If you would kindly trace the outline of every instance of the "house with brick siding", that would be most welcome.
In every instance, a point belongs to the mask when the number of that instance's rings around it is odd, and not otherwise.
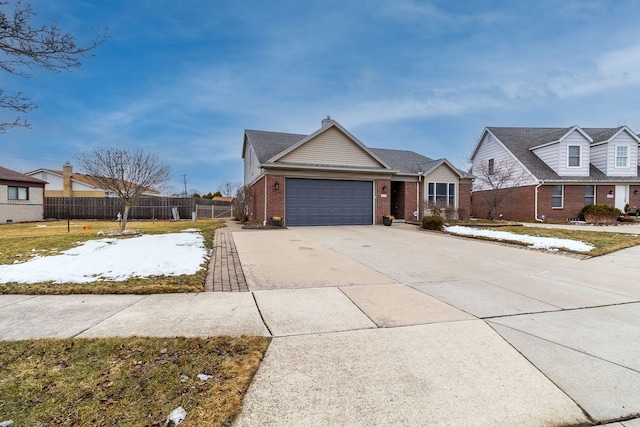
[[[479,218],[486,218],[489,210],[486,201],[491,192],[509,191],[508,198],[497,208],[496,215],[501,214],[504,219],[528,221],[541,220],[565,221],[575,219],[585,205],[598,204],[614,206],[623,211],[627,208],[634,213],[640,206],[640,177],[639,173],[640,139],[627,125],[611,128],[584,128],[574,126],[565,128],[486,127],[471,154],[472,173],[476,178],[473,184],[472,215]],[[487,179],[480,179],[506,170],[510,171],[499,186],[490,186]]]
[[[285,226],[382,224],[383,215],[392,215],[398,220],[419,220],[425,213],[429,201],[454,208],[462,215],[468,215],[470,210],[471,176],[453,166],[445,159],[433,159],[411,151],[376,148],[369,148],[336,121],[328,117],[323,120],[319,129],[309,135],[253,130],[245,130],[242,153],[244,164],[244,185],[250,188],[251,199],[248,214],[249,220],[270,223],[273,217],[281,217]]]

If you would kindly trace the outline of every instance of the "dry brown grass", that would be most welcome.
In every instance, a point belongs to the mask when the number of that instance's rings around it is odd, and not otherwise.
[[[66,221],[50,222],[26,224],[7,224],[0,226],[0,264],[8,264],[29,259],[34,255],[47,256],[55,255],[62,251],[72,248],[85,241],[103,238],[97,235],[98,231],[106,232],[119,229],[116,221],[72,221],[68,230]],[[204,263],[199,271],[193,275],[171,276],[157,276],[146,278],[134,277],[124,281],[101,281],[85,284],[63,283],[45,283],[30,284],[16,283],[0,284],[0,294],[18,293],[23,294],[67,294],[80,293],[103,294],[143,294],[181,292],[202,292],[208,263]],[[191,228],[197,228],[203,236],[207,248],[211,251],[215,229],[225,226],[223,222],[218,220],[200,220],[195,223],[191,221],[132,221],[128,223],[128,230],[138,230],[145,234],[158,234],[176,232]],[[9,227],[19,227],[19,233]]]
[[[188,412],[183,426],[218,426],[229,425],[238,413],[245,393],[269,344],[269,338],[252,336],[201,338],[166,338],[48,339],[7,342],[0,342],[0,421],[13,420],[15,425],[23,426],[62,425],[120,426],[160,425],[173,409],[181,406]],[[213,376],[204,382],[196,377],[200,373]]]
[[[539,237],[549,237],[576,240],[588,243],[594,246],[593,250],[581,253],[591,256],[599,256],[629,247],[640,245],[640,236],[633,234],[613,232],[601,232],[585,230],[574,230],[558,228],[545,228],[514,226],[499,227],[499,231],[503,231],[521,235],[527,235]]]

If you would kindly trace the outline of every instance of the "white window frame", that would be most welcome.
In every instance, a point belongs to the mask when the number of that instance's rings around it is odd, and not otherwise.
[[[437,197],[442,195],[437,193],[437,184],[442,184],[446,185],[445,206],[450,206],[456,209],[457,203],[457,186],[455,182],[431,181],[427,183],[427,199],[428,203],[438,203]],[[453,187],[453,195],[451,195],[451,190]],[[433,188],[433,193],[431,192],[431,188]],[[453,203],[448,203],[452,200]]]
[[[623,169],[624,168],[629,168],[630,154],[630,146],[628,145],[618,145],[614,146],[614,167],[617,168]],[[618,149],[620,148],[625,148],[626,152],[625,157],[619,156]],[[619,165],[618,163],[618,159],[622,159],[623,157],[625,160],[625,164],[623,165]]]
[[[568,145],[567,148],[567,167],[570,168],[580,168],[582,163],[581,161],[582,153],[582,146],[578,145]],[[577,157],[571,155],[571,148],[577,148],[578,152],[577,156],[578,164],[576,165],[571,165],[571,159]]]
[[[551,204],[552,209],[563,209],[564,207],[564,185],[552,185]],[[554,190],[556,187],[560,187],[561,191],[560,195],[558,195],[554,194]],[[554,206],[554,200],[559,197],[560,199],[560,206]]]
[[[495,159],[491,158],[492,159],[488,159],[488,163],[487,174],[490,175],[494,175],[495,171]]]

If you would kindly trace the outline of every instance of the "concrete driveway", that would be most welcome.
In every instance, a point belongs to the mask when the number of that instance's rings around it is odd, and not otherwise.
[[[200,336],[254,334],[274,337],[247,395],[242,413],[236,421],[237,426],[416,425],[485,426],[559,426],[607,424],[618,427],[640,427],[640,284],[640,247],[589,260],[422,231],[413,226],[396,224],[392,226],[318,227],[232,232],[250,292],[149,295],[74,295],[52,296],[0,295],[0,340],[51,337],[156,336]]]
[[[589,260],[427,232],[408,225],[343,227],[308,227],[258,233],[233,233],[248,283],[273,340],[251,388],[237,425],[502,425],[574,425],[612,422],[616,426],[638,426],[640,410],[640,288],[637,284],[640,247]]]

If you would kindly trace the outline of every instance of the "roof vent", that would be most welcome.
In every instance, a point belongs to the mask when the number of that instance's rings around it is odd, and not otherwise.
[[[323,128],[327,127],[335,123],[335,121],[331,119],[329,115],[327,115],[327,117],[323,119],[321,123],[322,127]]]

